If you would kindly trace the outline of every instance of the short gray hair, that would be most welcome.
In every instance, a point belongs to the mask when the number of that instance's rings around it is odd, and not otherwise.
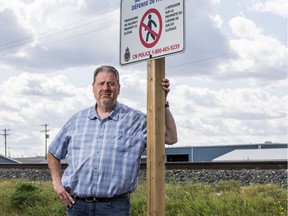
[[[109,72],[113,73],[116,78],[117,81],[119,85],[120,82],[119,73],[116,68],[115,68],[112,66],[107,65],[103,65],[99,67],[94,71],[93,81],[93,85],[95,83],[96,77],[99,72]]]

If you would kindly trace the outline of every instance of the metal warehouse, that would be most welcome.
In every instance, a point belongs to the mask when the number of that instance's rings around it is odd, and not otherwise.
[[[280,143],[276,143],[266,142],[261,144],[254,144],[222,145],[201,146],[179,147],[175,147],[173,146],[165,148],[165,154],[167,162],[208,162],[212,161],[217,158],[235,150],[244,150],[267,149],[271,149],[271,154],[273,151],[273,149],[283,149],[284,152],[286,152],[286,160],[287,158],[287,152],[288,144]],[[146,158],[146,151],[143,155],[143,162]],[[274,155],[276,160],[277,155]]]

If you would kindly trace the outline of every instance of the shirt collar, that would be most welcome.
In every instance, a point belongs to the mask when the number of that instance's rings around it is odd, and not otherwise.
[[[120,110],[121,104],[117,102],[115,107],[112,111],[107,118],[117,121],[115,120],[118,120],[119,116],[119,112]],[[88,117],[90,120],[99,119],[100,119],[100,118],[97,113],[96,110],[97,103],[90,108]]]

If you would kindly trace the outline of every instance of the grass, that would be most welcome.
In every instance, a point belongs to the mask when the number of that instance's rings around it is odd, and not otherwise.
[[[183,183],[166,183],[165,204],[165,216],[245,216],[282,216],[287,215],[287,189],[278,185],[269,184],[245,186],[241,186],[237,181],[221,182],[214,186],[206,184],[202,184],[189,182]],[[10,180],[0,179],[0,216],[7,216],[59,216],[65,215],[65,207],[60,201],[52,189],[51,182],[33,182],[22,179],[16,179]],[[141,181],[136,192],[132,193],[131,198],[131,216],[142,216],[146,215],[146,186],[144,181]]]
[[[27,180],[22,179],[8,180],[0,179],[0,216],[29,216],[56,216],[65,215],[65,208],[63,204],[59,201],[58,197],[54,193],[50,182],[31,182]],[[27,186],[33,191],[31,192],[25,190],[20,193],[17,189]],[[36,188],[34,193],[32,188]],[[18,200],[15,203],[15,199]]]

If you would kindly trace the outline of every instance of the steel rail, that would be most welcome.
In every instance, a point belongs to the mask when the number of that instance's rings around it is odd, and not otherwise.
[[[240,161],[238,162],[233,161],[229,162],[166,162],[165,165],[166,170],[182,169],[193,170],[230,170],[253,169],[257,169],[261,170],[274,169],[276,170],[281,169],[287,169],[287,165],[288,161]],[[48,169],[48,163],[23,163],[21,164],[0,164],[0,168],[7,169],[7,168],[12,169]],[[143,170],[146,169],[146,163],[141,163],[139,168]],[[60,165],[63,170],[68,166],[64,163]]]
[[[166,163],[166,169],[169,170],[178,169],[199,170],[230,170],[253,169],[266,170],[270,169],[272,170],[287,169],[287,161],[240,161],[235,162],[230,161],[232,162],[197,162],[185,163],[181,164],[181,162],[172,162]]]

